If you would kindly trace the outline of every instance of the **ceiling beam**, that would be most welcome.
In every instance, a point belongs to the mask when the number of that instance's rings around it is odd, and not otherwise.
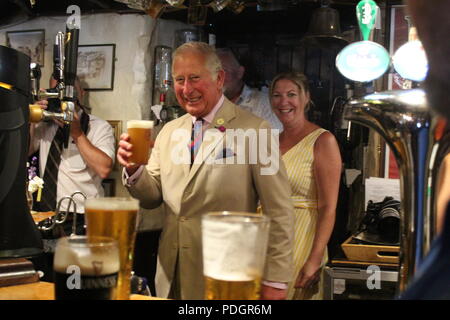
[[[102,8],[103,9],[110,9],[112,8],[111,4],[104,0],[87,0],[90,2]]]
[[[29,3],[29,1],[27,0],[10,0],[8,1],[15,4],[19,7],[28,15],[31,16],[33,16],[33,13],[31,9],[25,2],[25,1]]]

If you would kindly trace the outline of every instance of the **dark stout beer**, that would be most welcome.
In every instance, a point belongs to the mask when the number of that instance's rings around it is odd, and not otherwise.
[[[55,287],[55,300],[114,300],[114,291],[117,284],[118,273],[117,272],[113,274],[97,276],[85,276],[81,275],[80,287],[78,290],[75,286],[75,281],[70,278],[74,276],[73,274],[61,273],[55,271],[54,275]],[[83,270],[80,274],[84,274]]]
[[[117,242],[113,239],[109,238],[90,238],[83,236],[72,236],[74,237],[61,238],[58,242],[55,253],[54,262],[55,300],[111,300],[115,298],[119,268],[119,254]]]

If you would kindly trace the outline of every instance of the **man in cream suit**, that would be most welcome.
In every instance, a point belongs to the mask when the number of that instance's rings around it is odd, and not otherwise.
[[[132,149],[127,133],[122,135],[117,155],[118,160],[124,167],[124,182],[133,197],[139,199],[143,208],[154,208],[164,202],[166,210],[165,220],[159,246],[158,263],[155,282],[157,296],[179,299],[204,299],[204,282],[202,266],[201,215],[211,211],[240,211],[255,212],[259,203],[271,220],[270,235],[261,295],[261,299],[285,299],[288,282],[292,280],[292,263],[293,209],[290,198],[291,192],[285,169],[278,153],[274,151],[269,156],[272,161],[254,160],[252,153],[254,145],[260,143],[261,137],[271,128],[267,122],[234,105],[223,96],[224,71],[213,48],[204,43],[193,42],[182,45],[174,52],[172,73],[175,92],[180,105],[186,110],[187,114],[166,124],[157,137],[148,165],[139,167],[128,162]],[[237,131],[263,133],[256,136],[257,140],[249,144],[250,137],[245,138],[245,146],[237,153],[230,147],[224,147],[225,135]],[[191,165],[189,145],[193,123],[197,120],[203,120],[204,139],[195,159]]]

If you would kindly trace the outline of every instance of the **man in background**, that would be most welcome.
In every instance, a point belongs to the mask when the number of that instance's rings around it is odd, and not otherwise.
[[[82,103],[85,93],[77,79],[74,86],[77,98],[75,105],[74,119],[70,125],[70,135],[68,141],[68,148],[63,148],[61,134],[63,125],[60,121],[54,120],[30,125],[30,144],[29,155],[39,152],[39,169],[40,177],[44,180],[41,201],[34,203],[34,209],[39,212],[55,211],[58,201],[64,197],[72,195],[76,191],[81,191],[87,198],[100,197],[104,195],[102,180],[107,178],[112,169],[115,150],[115,140],[112,128],[108,122],[88,113]],[[44,281],[53,281],[53,255],[57,239],[63,236],[69,236],[72,232],[74,206],[68,207],[69,201],[62,201],[59,212],[69,212],[66,222],[62,226],[58,226],[49,231],[45,231],[43,235],[45,256],[37,262],[38,269],[44,272]],[[75,194],[77,216],[76,231],[77,235],[84,234],[84,196]],[[50,100],[43,100],[38,102],[42,109],[47,109],[50,103],[59,104],[59,100]],[[52,78],[49,83],[51,88],[56,87],[56,81]],[[44,225],[48,221],[43,221]]]
[[[255,88],[251,88],[245,84],[243,80],[245,69],[239,62],[230,48],[218,48],[216,51],[225,72],[224,91],[224,95],[231,101],[245,110],[251,112],[257,116],[266,120],[270,123],[273,129],[283,130],[283,126],[273,112],[270,103],[268,93],[260,91]]]

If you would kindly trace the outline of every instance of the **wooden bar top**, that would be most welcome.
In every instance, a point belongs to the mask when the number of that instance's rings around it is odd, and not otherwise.
[[[54,300],[54,284],[47,282],[35,282],[35,283],[4,287],[0,287],[0,300]],[[132,294],[130,296],[130,300],[166,300],[161,298],[145,296],[144,295]]]

